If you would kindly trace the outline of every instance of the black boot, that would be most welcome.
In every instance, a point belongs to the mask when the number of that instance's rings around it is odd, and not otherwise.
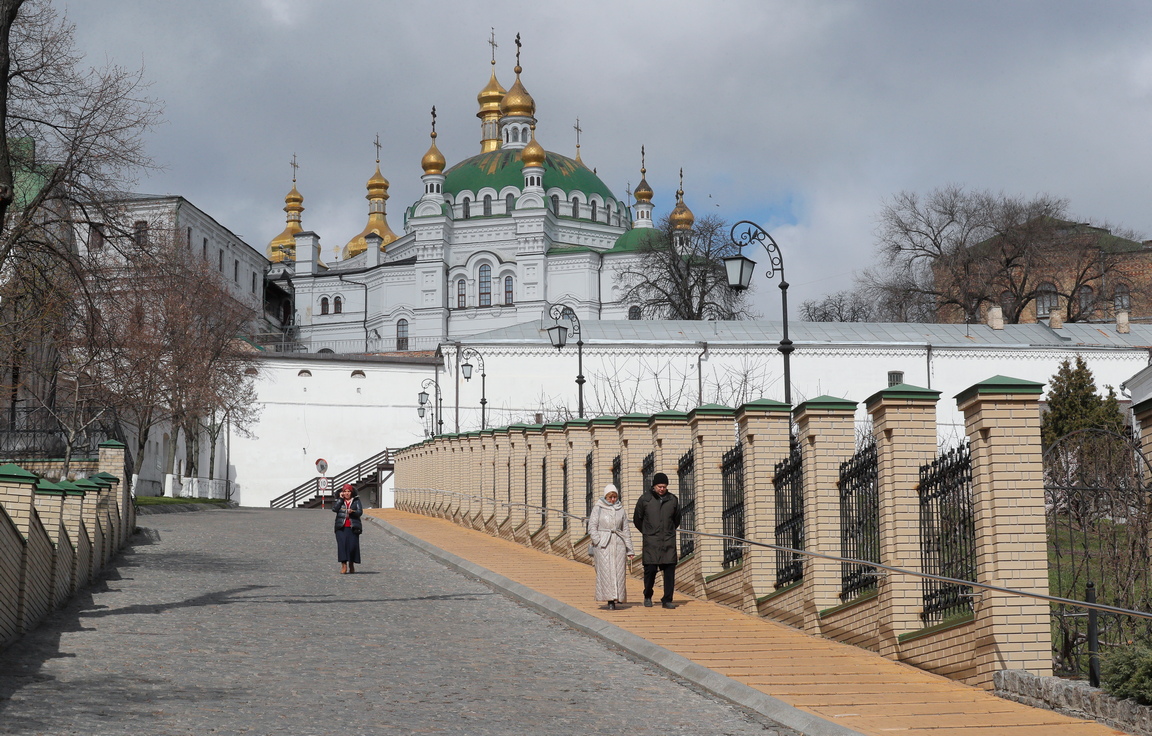
[[[609,601],[607,606],[608,610],[617,610],[616,600],[612,600],[614,601]]]

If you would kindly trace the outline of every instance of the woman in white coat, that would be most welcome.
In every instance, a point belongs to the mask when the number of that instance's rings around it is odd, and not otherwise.
[[[593,552],[596,576],[595,601],[607,601],[608,610],[616,610],[618,603],[627,602],[626,584],[627,561],[633,557],[633,553],[628,516],[623,507],[616,487],[610,483],[604,490],[603,497],[595,502],[588,520],[588,533],[591,540],[590,548]]]

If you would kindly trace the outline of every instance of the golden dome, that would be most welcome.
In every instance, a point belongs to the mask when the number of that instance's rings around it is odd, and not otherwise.
[[[295,260],[295,235],[303,231],[300,213],[304,212],[303,199],[293,181],[293,187],[286,197],[284,211],[288,213],[286,226],[283,232],[270,241],[267,250],[267,256],[271,262],[276,263]]]
[[[683,176],[682,168],[680,174],[680,188],[676,191],[677,202],[672,212],[670,213],[669,218],[674,230],[682,231],[689,230],[693,227],[694,221],[694,216],[690,209],[686,206],[683,200],[684,193],[682,188]]]
[[[645,157],[645,149],[642,145],[642,153],[641,178],[640,182],[633,193],[637,203],[650,204],[654,193],[650,186],[646,180],[646,170],[644,161]]]
[[[446,160],[442,154],[438,149],[435,140],[437,135],[434,130],[431,134],[432,142],[430,147],[422,159],[421,164],[425,175],[442,174],[446,164]]]
[[[535,137],[535,125],[531,126],[532,133],[530,141],[521,152],[521,158],[525,167],[542,167],[545,161],[546,153],[542,146],[538,143]]]
[[[509,116],[534,117],[535,109],[535,102],[521,82],[520,75],[522,69],[518,63],[514,70],[516,74],[516,79],[514,83],[501,100],[499,109],[502,116]]]
[[[386,220],[386,201],[389,197],[388,191],[389,183],[382,175],[377,161],[376,171],[367,184],[368,193],[366,197],[370,203],[368,223],[363,231],[349,241],[342,250],[341,258],[346,260],[366,251],[368,247],[366,237],[373,233],[382,237],[381,250],[399,238],[390,228]]]
[[[501,102],[507,92],[498,81],[495,74],[495,63],[493,60],[493,67],[490,79],[488,83],[480,92],[477,97],[480,108],[477,117],[484,118],[489,115],[496,115],[500,113],[501,109]]]

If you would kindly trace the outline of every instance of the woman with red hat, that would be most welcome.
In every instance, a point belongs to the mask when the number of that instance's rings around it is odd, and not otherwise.
[[[355,573],[355,565],[360,563],[359,535],[362,531],[361,517],[363,512],[361,503],[352,484],[344,484],[340,492],[340,498],[334,505],[333,510],[336,514],[335,530],[338,552],[338,559],[341,564],[341,574]]]

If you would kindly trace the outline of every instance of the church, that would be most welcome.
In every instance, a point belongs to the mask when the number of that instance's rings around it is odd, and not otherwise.
[[[378,167],[367,183],[368,213],[366,227],[343,246],[334,262],[323,262],[319,235],[305,228],[303,198],[295,183],[285,200],[286,228],[268,244],[269,282],[293,297],[287,337],[300,350],[313,353],[381,353],[434,350],[439,344],[539,318],[549,304],[567,304],[580,319],[640,319],[640,306],[622,302],[618,272],[636,263],[644,238],[653,236],[652,191],[646,180],[642,153],[641,180],[630,203],[620,199],[580,158],[579,141],[574,159],[545,149],[536,137],[536,104],[521,80],[519,38],[513,85],[507,91],[497,79],[494,56],[490,78],[477,97],[480,126],[479,153],[449,167],[436,144],[436,113],[432,111],[431,144],[421,160],[423,195],[404,209],[399,235],[388,222],[389,183]],[[678,230],[689,231],[695,221],[679,190],[671,219]]]

